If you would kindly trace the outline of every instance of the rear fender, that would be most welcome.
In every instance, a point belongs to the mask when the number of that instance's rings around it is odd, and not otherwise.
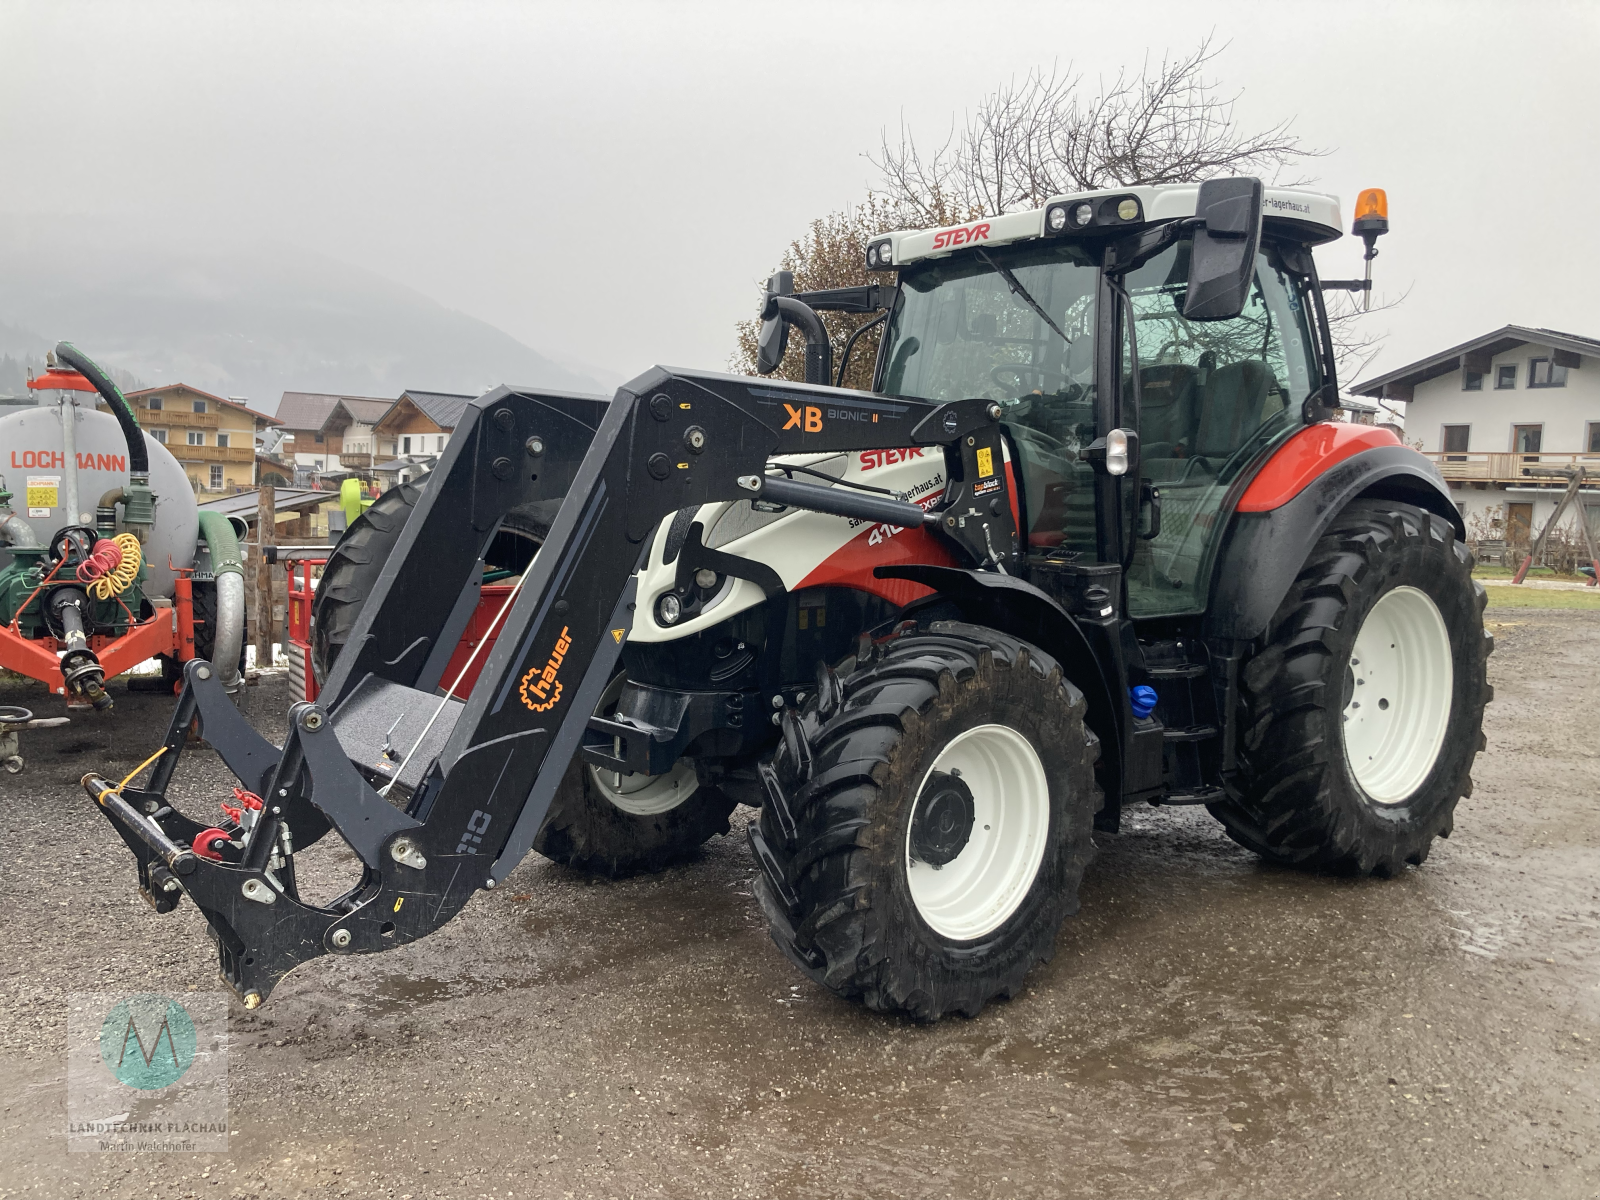
[[[1286,468],[1278,461],[1299,439],[1324,427],[1313,427],[1289,442],[1271,458],[1246,490],[1230,522],[1219,553],[1204,626],[1207,638],[1251,641],[1261,636],[1298,575],[1315,541],[1346,506],[1357,499],[1383,499],[1413,504],[1449,520],[1458,538],[1464,538],[1466,528],[1434,463],[1395,439],[1361,435],[1330,440],[1321,460],[1303,460]],[[1340,456],[1353,445],[1369,447]]]
[[[1084,631],[1069,613],[1044,591],[1014,576],[934,565],[879,566],[878,577],[908,579],[934,589],[940,598],[957,606],[966,620],[1005,632],[1039,647],[1059,662],[1067,678],[1084,693],[1088,706],[1086,722],[1101,740],[1102,784],[1108,811],[1120,804],[1123,769],[1122,754],[1126,701],[1106,676],[1105,667]]]

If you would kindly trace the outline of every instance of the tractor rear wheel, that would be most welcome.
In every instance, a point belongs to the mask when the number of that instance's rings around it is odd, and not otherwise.
[[[1084,724],[1085,700],[1048,654],[992,629],[954,622],[938,622],[875,647],[863,638],[863,652],[840,678],[824,667],[803,713],[784,716],[782,745],[763,772],[768,795],[750,839],[761,869],[754,886],[779,946],[816,982],[879,1011],[903,1011],[927,1021],[955,1011],[974,1016],[989,1000],[1012,995],[1032,966],[1050,957],[1061,921],[1078,910],[1078,885],[1093,854],[1092,822],[1103,801],[1093,773],[1099,742]]]
[[[1483,629],[1484,588],[1470,577],[1474,559],[1443,518],[1408,504],[1360,500],[1346,508],[1318,541],[1270,625],[1263,647],[1242,666],[1238,774],[1231,797],[1209,807],[1236,841],[1273,862],[1293,866],[1388,876],[1425,860],[1435,836],[1449,836],[1458,799],[1471,794],[1471,766],[1484,742],[1481,717],[1492,692],[1486,681],[1486,660],[1494,642]]]

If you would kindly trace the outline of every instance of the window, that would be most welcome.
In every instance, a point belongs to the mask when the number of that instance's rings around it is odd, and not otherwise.
[[[441,453],[445,447],[446,438],[443,434],[436,437],[436,450]]]
[[[1239,317],[1224,321],[1190,322],[1182,316],[1189,248],[1182,243],[1151,258],[1125,276],[1136,328],[1142,400],[1140,423],[1142,474],[1161,490],[1165,513],[1159,535],[1137,543],[1125,577],[1130,615],[1141,617],[1203,611],[1212,557],[1226,523],[1218,519],[1232,483],[1260,451],[1301,429],[1301,406],[1320,381],[1303,282],[1265,241],[1258,259],[1255,284]]]
[[[193,403],[193,412],[199,414],[203,414],[207,412],[207,402],[204,400],[195,400]]]
[[[230,433],[220,432],[216,436],[216,445],[220,448],[227,448],[230,444]]]
[[[163,411],[163,398],[160,396],[150,396],[147,400],[147,406],[150,411]]]
[[[223,468],[219,465],[212,465],[209,471],[209,481],[211,489],[216,490],[223,488]]]
[[[313,435],[315,444],[323,444],[325,439],[321,433],[317,433]]]
[[[1481,391],[1483,387],[1483,373],[1470,370],[1463,370],[1462,389],[1468,391]]]
[[[186,435],[186,441],[188,446],[203,446],[205,443],[205,436],[203,431],[195,430],[189,430]]]
[[[1549,358],[1532,358],[1529,363],[1529,377],[1528,386],[1532,388],[1553,387],[1564,387],[1567,379],[1567,368],[1555,365]]]
[[[149,431],[153,439],[157,442],[166,445],[168,438],[168,430],[164,428],[151,428]]]
[[[412,439],[409,435],[401,438],[402,446],[402,453],[409,455],[411,453]]]
[[[1591,422],[1587,424],[1585,441],[1586,453],[1595,454],[1600,454],[1600,422]]]
[[[1443,429],[1443,449],[1448,457],[1446,461],[1463,461],[1469,446],[1470,425],[1445,425]]]
[[[1516,381],[1517,369],[1515,365],[1509,364],[1500,366],[1496,369],[1495,386],[1496,390],[1507,390],[1516,388]]]
[[[1542,435],[1542,425],[1519,425],[1513,427],[1513,453],[1536,456],[1541,449]],[[1528,461],[1538,461],[1535,457]]]

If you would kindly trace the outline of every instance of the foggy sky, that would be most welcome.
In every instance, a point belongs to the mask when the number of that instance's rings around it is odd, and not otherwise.
[[[761,280],[809,219],[854,202],[877,180],[866,155],[901,118],[930,142],[1003,79],[1058,62],[1093,76],[1190,49],[1208,32],[1229,45],[1211,70],[1240,96],[1236,113],[1249,128],[1292,117],[1305,142],[1334,151],[1303,169],[1350,206],[1361,187],[1386,187],[1393,230],[1376,265],[1379,292],[1408,299],[1373,325],[1391,337],[1367,375],[1513,321],[1600,337],[1600,240],[1593,231],[1600,115],[1594,84],[1600,4],[1337,3],[759,4],[31,4],[0,0],[0,218],[65,213],[134,223],[156,241],[196,235],[281,240],[383,275],[507,331],[543,354],[615,384],[657,362],[722,369]],[[1359,275],[1359,243],[1348,237],[1316,253],[1325,277]]]

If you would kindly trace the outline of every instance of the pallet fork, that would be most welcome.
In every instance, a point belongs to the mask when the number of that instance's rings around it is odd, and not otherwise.
[[[621,389],[613,400],[500,388],[471,403],[316,702],[294,704],[284,746],[271,746],[235,710],[208,662],[191,661],[163,749],[143,789],[87,774],[83,786],[135,854],[142,892],[157,911],[168,911],[187,893],[204,913],[218,946],[223,976],[251,1009],[294,967],[322,954],[375,953],[422,937],[446,923],[478,890],[495,888],[526,855],[618,661],[632,623],[636,571],[662,518],[687,507],[722,500],[754,499],[869,521],[936,528],[985,579],[1001,581],[1020,555],[1001,449],[1000,406],[975,399],[937,405],[817,386],[657,368]],[[476,686],[463,701],[449,697],[443,673],[472,609],[484,549],[512,508],[565,496],[549,538],[520,582]],[[885,496],[766,475],[772,455],[918,446],[943,447],[951,485],[935,511]],[[241,783],[242,801],[223,828],[206,827],[174,810],[165,797],[191,724],[196,723]],[[350,845],[365,868],[359,884],[326,907],[305,902],[295,888],[293,855],[332,829]]]

